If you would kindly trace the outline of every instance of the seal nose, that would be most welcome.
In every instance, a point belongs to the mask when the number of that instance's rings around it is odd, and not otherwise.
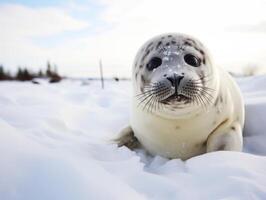
[[[180,83],[180,81],[185,77],[183,76],[174,74],[173,76],[168,76],[166,79],[170,82],[172,86],[177,88]]]

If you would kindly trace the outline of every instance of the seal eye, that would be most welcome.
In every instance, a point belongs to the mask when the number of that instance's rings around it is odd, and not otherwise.
[[[193,66],[194,67],[199,67],[200,65],[200,59],[199,59],[195,56],[191,54],[186,54],[184,57],[185,62],[189,65]]]
[[[149,71],[150,69],[150,71],[158,67],[162,64],[162,62],[161,58],[157,57],[155,57],[151,58],[151,59],[146,66]]]

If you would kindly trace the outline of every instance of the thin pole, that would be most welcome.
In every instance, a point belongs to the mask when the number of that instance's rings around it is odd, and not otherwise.
[[[103,71],[102,62],[100,58],[99,63],[100,71],[101,81],[102,89],[104,89],[104,84]]]

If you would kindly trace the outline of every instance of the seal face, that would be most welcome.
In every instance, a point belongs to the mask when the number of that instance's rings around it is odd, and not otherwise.
[[[132,72],[133,92],[133,96],[130,122],[130,126],[123,130],[123,135],[120,140],[120,145],[133,146],[137,146],[136,141],[149,152],[152,154],[157,154],[165,157],[186,159],[206,152],[220,150],[242,150],[242,131],[244,120],[244,111],[243,100],[239,90],[235,83],[225,71],[213,65],[208,52],[201,42],[187,35],[181,34],[164,34],[155,37],[146,42],[139,50],[135,59]]]

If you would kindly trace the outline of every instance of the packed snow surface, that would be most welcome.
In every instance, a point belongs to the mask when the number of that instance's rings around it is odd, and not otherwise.
[[[134,152],[124,147],[119,148],[109,142],[119,131],[123,127],[127,125],[129,120],[129,114],[131,83],[127,81],[106,81],[103,91],[99,81],[84,82],[75,80],[66,80],[56,84],[50,84],[45,81],[38,85],[27,82],[23,83],[13,82],[0,82],[0,200],[67,200],[110,199],[120,200],[159,199],[171,199],[192,200],[196,199],[213,200],[219,199],[236,200],[266,199],[266,79],[266,75],[257,77],[242,78],[236,79],[244,95],[246,112],[246,123],[244,133],[244,152],[216,152],[206,154],[183,161],[178,159],[170,160],[159,157],[150,157],[143,151]]]

